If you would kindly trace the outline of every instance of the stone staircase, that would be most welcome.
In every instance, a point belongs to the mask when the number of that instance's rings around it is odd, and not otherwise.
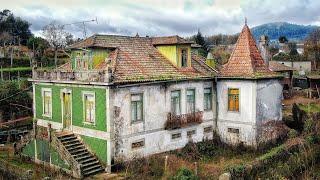
[[[61,133],[56,133],[56,137],[58,140],[60,145],[63,145],[64,147],[63,149],[67,150],[69,152],[67,154],[70,156],[69,159],[71,158],[73,163],[74,162],[75,162],[79,168],[81,176],[82,177],[87,177],[104,171],[104,169],[97,158],[91,153],[77,136],[70,132],[59,132]]]

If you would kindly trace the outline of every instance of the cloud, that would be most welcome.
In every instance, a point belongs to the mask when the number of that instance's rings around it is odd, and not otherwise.
[[[320,1],[306,0],[204,0],[118,0],[44,0],[40,1],[10,0],[11,1],[0,0],[3,7],[12,10],[14,14],[18,15],[27,20],[32,24],[31,28],[34,33],[39,34],[43,26],[55,20],[62,24],[65,24],[98,18],[98,24],[94,23],[87,23],[86,28],[88,35],[95,33],[104,33],[113,34],[134,35],[138,32],[141,35],[169,35],[178,34],[184,36],[188,36],[195,33],[199,27],[204,34],[209,35],[218,33],[229,34],[237,33],[241,28],[244,22],[244,17],[248,18],[249,25],[253,26],[269,22],[282,21],[288,21],[293,23],[310,24],[320,24],[320,17],[318,11],[320,7]],[[66,26],[66,29],[78,37],[83,37],[83,25],[80,24]]]

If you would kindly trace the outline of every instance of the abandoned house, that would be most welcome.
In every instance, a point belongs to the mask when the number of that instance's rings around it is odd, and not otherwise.
[[[94,35],[71,46],[71,61],[52,71],[37,69],[33,71],[34,118],[35,122],[34,139],[22,150],[36,161],[46,162],[69,170],[76,177],[88,176],[104,170],[110,171],[113,160],[129,159],[133,157],[140,157],[184,147],[190,141],[196,142],[212,138],[215,130],[227,143],[243,143],[249,145],[257,146],[260,127],[266,122],[272,120],[281,120],[281,109],[282,87],[277,74],[269,70],[263,60],[247,25],[245,24],[230,60],[219,72],[205,64],[205,58],[191,52],[192,43],[178,36],[160,37],[135,37],[108,35]]]

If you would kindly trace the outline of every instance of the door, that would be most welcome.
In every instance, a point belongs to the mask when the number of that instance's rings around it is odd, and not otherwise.
[[[71,92],[63,92],[62,95],[62,108],[63,114],[62,112],[63,118],[63,128],[69,130],[71,130],[71,121],[72,121],[71,117],[72,119],[71,112],[72,114],[71,109]]]

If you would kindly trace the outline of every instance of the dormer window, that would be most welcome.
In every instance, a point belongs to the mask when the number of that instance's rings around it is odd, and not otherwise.
[[[181,67],[187,67],[188,65],[188,50],[186,49],[182,49],[181,52]]]

